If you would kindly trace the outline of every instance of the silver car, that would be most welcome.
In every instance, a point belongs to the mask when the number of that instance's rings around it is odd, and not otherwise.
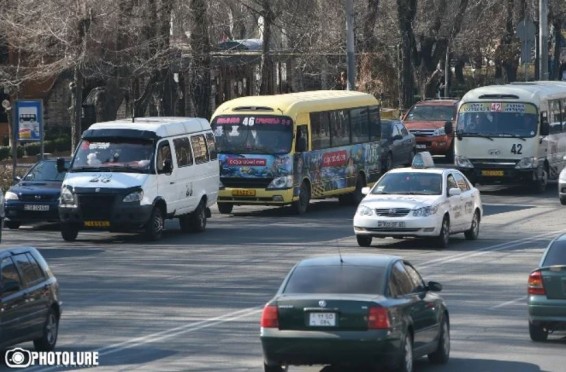
[[[560,172],[558,182],[558,195],[560,202],[562,205],[566,205],[566,168],[565,168]]]

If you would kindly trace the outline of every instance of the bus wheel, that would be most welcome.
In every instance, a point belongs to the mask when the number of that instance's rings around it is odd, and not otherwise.
[[[78,233],[79,230],[77,226],[70,224],[61,224],[61,232],[62,238],[66,241],[71,242],[76,240]]]
[[[543,170],[541,179],[536,180],[533,184],[533,188],[536,193],[545,193],[548,182],[548,174],[546,170]]]
[[[232,212],[233,208],[233,204],[225,203],[217,203],[218,211],[219,209],[220,214],[229,214]]]
[[[357,178],[355,191],[351,194],[351,201],[354,206],[356,206],[361,202],[364,197],[364,194],[362,194],[362,188],[366,186],[366,182],[364,178],[360,173]]]
[[[301,215],[306,213],[307,211],[310,200],[311,195],[310,194],[310,189],[308,185],[303,181],[300,188],[299,198],[300,199],[294,202],[293,201],[292,207],[295,213]]]

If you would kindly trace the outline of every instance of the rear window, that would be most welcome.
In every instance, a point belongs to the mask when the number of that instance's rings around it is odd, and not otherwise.
[[[541,266],[546,267],[544,266],[562,265],[566,265],[566,241],[557,241],[549,247],[543,263]]]
[[[299,267],[294,270],[285,287],[282,293],[289,294],[327,294],[331,293],[342,294],[383,294],[383,288],[385,268],[365,266],[341,266],[309,266]]]

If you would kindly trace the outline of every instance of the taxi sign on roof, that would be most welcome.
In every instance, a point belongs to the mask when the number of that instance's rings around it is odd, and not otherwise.
[[[412,168],[419,169],[430,168],[435,166],[434,161],[430,152],[424,152],[420,152],[415,154],[412,161]]]

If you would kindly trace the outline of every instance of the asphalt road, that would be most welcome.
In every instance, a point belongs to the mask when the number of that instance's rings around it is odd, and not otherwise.
[[[25,226],[17,230],[4,230],[2,246],[35,246],[43,253],[60,282],[64,307],[57,350],[66,351],[98,351],[102,371],[262,371],[262,357],[259,339],[259,318],[262,306],[273,294],[292,265],[306,256],[338,252],[370,252],[400,255],[412,262],[428,280],[440,281],[444,286],[443,294],[451,312],[452,353],[448,365],[438,367],[429,364],[426,358],[416,362],[416,371],[528,371],[563,371],[566,360],[566,333],[551,336],[549,342],[541,344],[531,342],[528,335],[526,307],[526,281],[530,270],[535,268],[547,242],[561,232],[566,232],[565,213],[556,196],[556,184],[552,184],[544,195],[532,195],[526,190],[481,187],[485,212],[478,241],[466,241],[462,234],[453,236],[449,248],[442,250],[418,240],[375,239],[372,248],[359,248],[352,231],[352,218],[355,208],[340,206],[336,200],[316,201],[307,215],[296,216],[284,209],[261,207],[236,207],[233,215],[220,215],[215,208],[203,234],[182,234],[176,221],[168,221],[166,234],[161,241],[152,243],[135,234],[112,234],[101,232],[80,232],[76,243],[63,242],[56,225]],[[289,367],[290,371],[321,371],[320,367]],[[31,368],[46,371],[56,368]]]

